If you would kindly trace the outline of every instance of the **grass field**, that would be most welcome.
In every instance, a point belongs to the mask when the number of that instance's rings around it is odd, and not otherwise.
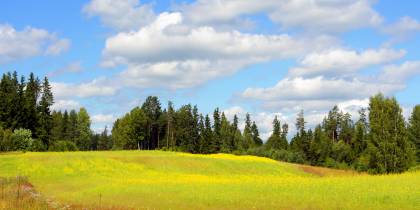
[[[43,209],[47,208],[98,209],[420,209],[420,172],[408,172],[403,174],[374,176],[347,171],[343,171],[284,163],[264,158],[221,154],[211,155],[194,155],[182,153],[154,151],[118,151],[112,152],[33,153],[13,153],[0,155],[0,178],[1,186],[0,209]]]

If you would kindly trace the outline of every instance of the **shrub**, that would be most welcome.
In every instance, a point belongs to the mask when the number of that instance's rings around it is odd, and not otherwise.
[[[29,151],[31,148],[33,141],[32,137],[32,133],[30,130],[26,129],[15,129],[12,135],[12,146],[13,150],[22,151]]]
[[[68,141],[56,141],[50,146],[49,151],[56,151],[60,152],[71,151],[77,151],[78,149],[76,145],[72,142]]]
[[[37,152],[46,151],[46,146],[41,140],[37,139],[35,139],[32,144],[31,149],[31,151]]]
[[[14,150],[13,145],[12,137],[13,133],[11,130],[7,129],[5,130],[1,130],[0,133],[0,151],[12,151]]]

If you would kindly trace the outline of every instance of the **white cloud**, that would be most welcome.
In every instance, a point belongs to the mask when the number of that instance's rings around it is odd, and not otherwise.
[[[377,65],[391,62],[401,58],[407,53],[403,50],[397,50],[382,48],[377,50],[371,49],[359,52],[353,50],[337,49],[332,49],[321,52],[312,53],[308,55],[307,54],[301,62],[300,60],[300,66],[291,69],[289,73],[292,76],[303,76],[326,75],[338,75],[353,74],[362,69],[373,65]]]
[[[90,17],[95,16],[99,16],[102,23],[107,26],[114,28],[118,30],[129,30],[138,29],[154,20],[155,16],[154,11],[153,13],[152,5],[148,4],[142,4],[137,0],[117,0],[119,1],[111,0],[93,0],[84,6],[83,11],[85,13]]]
[[[46,54],[47,55],[55,55],[59,54],[68,49],[70,44],[69,40],[65,39],[60,39],[56,37],[56,35],[52,34],[45,30],[31,27],[25,27],[23,30],[19,31],[14,28],[10,25],[4,24],[0,24],[0,63],[6,63],[35,56]]]
[[[384,82],[397,82],[404,83],[406,80],[411,78],[411,77],[420,75],[420,61],[407,61],[399,65],[391,65],[384,67],[383,73],[381,74],[380,79]]]
[[[280,100],[312,100],[335,99],[342,99],[363,98],[375,94],[379,92],[388,93],[400,88],[400,86],[398,85],[382,83],[383,84],[377,84],[372,81],[364,81],[354,78],[350,80],[340,79],[330,79],[320,76],[306,79],[300,77],[294,78],[286,78],[278,82],[274,87],[264,88],[248,88],[243,92],[243,96],[253,98],[267,100],[271,100],[275,99]]]
[[[236,31],[220,32],[211,27],[187,27],[180,31],[173,29],[179,26],[184,28],[182,15],[178,13],[162,13],[153,23],[134,32],[123,32],[107,39],[105,48],[103,52],[103,65],[107,67],[114,67],[118,65],[126,65],[127,69],[121,73],[121,79],[126,84],[137,87],[165,87],[174,89],[192,87],[202,84],[209,80],[234,73],[248,65],[271,60],[293,58],[309,50],[314,50],[335,44],[335,40],[327,36],[311,37],[311,39],[296,39],[288,35],[270,35],[248,34]]]
[[[83,68],[81,64],[81,61],[74,61],[63,67],[48,73],[47,77],[53,77],[61,75],[67,73],[77,73],[83,71]]]
[[[279,24],[285,28],[301,28],[308,31],[327,32],[341,32],[362,27],[377,26],[382,22],[382,18],[372,7],[372,1],[366,0],[348,0],[344,1],[326,0],[313,0],[309,1],[305,0],[267,0],[263,1],[257,0],[232,0],[228,1],[216,0],[200,0],[193,3],[180,6],[180,10],[186,15],[188,21],[198,24],[218,24],[235,22],[243,16],[261,13],[266,13],[272,21]]]
[[[417,32],[420,32],[420,22],[417,20],[407,16],[403,16],[405,17],[402,17],[396,22],[387,26],[384,26],[382,29],[383,32],[387,34],[392,35],[394,40],[392,41],[402,41],[408,38],[412,35]]]
[[[306,79],[301,77],[293,78],[286,78],[279,81],[274,87],[262,88],[247,88],[241,95],[242,98],[250,100],[260,100],[262,107],[272,110],[275,109],[289,111],[296,111],[302,109],[311,111],[314,110],[327,110],[334,105],[344,101],[355,100],[362,100],[379,92],[386,94],[391,94],[404,88],[404,84],[396,83],[377,82],[370,80],[362,80],[355,78],[349,80],[336,78],[330,79],[320,76]]]
[[[113,123],[116,119],[116,117],[112,114],[99,114],[97,115],[93,115],[91,119],[92,121],[92,123]]]
[[[89,97],[102,96],[111,96],[117,94],[118,88],[114,86],[111,82],[104,78],[99,78],[91,81],[92,82],[76,84],[59,83],[55,82],[51,83],[53,93],[55,97],[60,99],[74,97],[85,98]]]
[[[75,110],[80,108],[81,106],[79,102],[74,100],[56,100],[52,107],[53,110],[58,110],[56,111],[63,110],[70,110],[75,109]]]
[[[67,39],[61,39],[59,40],[58,40],[54,43],[49,46],[48,47],[46,50],[46,55],[58,55],[65,51],[67,51],[70,47],[70,41]]]
[[[277,9],[270,14],[271,19],[285,27],[299,27],[309,31],[330,32],[341,32],[364,27],[375,27],[381,24],[383,18],[375,11],[374,11],[371,5],[373,1],[365,0],[348,0],[344,1],[326,0],[314,0],[310,1],[304,0],[291,0],[286,3],[280,5],[279,9]]]

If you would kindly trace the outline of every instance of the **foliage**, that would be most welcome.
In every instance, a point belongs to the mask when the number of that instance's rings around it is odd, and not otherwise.
[[[22,151],[29,151],[31,148],[33,141],[32,137],[32,133],[30,130],[26,129],[16,129],[13,133],[11,137],[12,139],[12,146],[13,150]]]

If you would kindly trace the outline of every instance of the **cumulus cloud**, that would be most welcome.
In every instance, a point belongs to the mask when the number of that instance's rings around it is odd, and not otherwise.
[[[403,50],[396,50],[385,48],[379,49],[370,49],[359,52],[353,50],[337,49],[332,49],[321,52],[316,52],[305,56],[303,60],[301,60],[299,66],[291,69],[289,73],[292,76],[303,76],[326,75],[338,75],[353,74],[362,69],[374,65],[378,65],[392,62],[401,58],[407,53]]]
[[[70,110],[75,109],[75,110],[80,108],[81,106],[79,102],[74,100],[56,100],[52,107],[53,110],[58,110],[56,111],[65,110]]]
[[[49,77],[53,77],[61,75],[67,73],[77,73],[83,71],[83,68],[81,64],[81,61],[75,61],[73,62],[72,62],[63,67],[53,71],[49,72],[47,76]]]
[[[70,47],[70,41],[67,39],[60,39],[50,45],[46,50],[45,54],[48,55],[58,55],[65,51],[67,51]]]
[[[25,27],[23,30],[19,31],[10,25],[6,24],[0,24],[0,64],[5,63],[12,62],[18,60],[40,55],[57,55],[67,50],[70,45],[70,41],[66,39],[59,39],[56,35],[49,32],[45,30],[31,27]]]
[[[117,94],[118,88],[113,85],[110,81],[104,78],[98,78],[86,83],[75,84],[61,83],[55,82],[51,83],[53,93],[55,97],[59,99],[75,97],[83,98],[99,96],[111,96]]]
[[[305,109],[306,110],[325,110],[342,101],[358,99],[364,99],[379,92],[386,94],[392,93],[405,87],[403,84],[397,83],[391,83],[377,82],[370,80],[364,80],[353,78],[348,80],[340,78],[325,78],[321,76],[318,76],[313,78],[303,78],[299,77],[293,78],[286,78],[279,81],[275,86],[266,88],[247,88],[240,96],[246,99],[259,100],[262,102],[262,106],[269,109],[280,109],[285,108],[293,110]]]
[[[93,0],[84,6],[83,11],[86,14],[90,17],[94,16],[98,16],[103,24],[112,28],[119,30],[129,30],[138,29],[154,20],[155,16],[154,11],[153,13],[152,5],[148,4],[142,4],[137,0]]]
[[[383,32],[392,36],[393,36],[393,41],[395,42],[399,41],[403,41],[411,36],[415,33],[416,33],[420,32],[420,22],[417,20],[407,16],[403,16],[405,17],[402,17],[396,22],[392,24],[383,27],[382,30]]]
[[[121,73],[121,79],[127,84],[138,87],[153,87],[184,88],[197,86],[217,77],[229,75],[248,65],[271,60],[293,58],[309,50],[315,50],[326,46],[335,44],[335,39],[325,36],[314,37],[310,39],[296,39],[286,34],[278,35],[266,35],[242,33],[238,31],[221,32],[211,27],[186,27],[181,31],[173,29],[179,26],[183,26],[183,16],[179,13],[162,13],[153,23],[133,32],[122,32],[107,39],[105,48],[103,52],[103,59],[102,66],[113,67],[124,64],[128,68]]]
[[[112,114],[96,114],[98,115],[93,115],[91,119],[92,121],[92,123],[113,123],[116,119],[116,117]]]
[[[420,75],[420,61],[407,61],[399,65],[391,65],[384,67],[383,74],[381,74],[380,79],[384,82],[398,82],[402,83],[411,77]]]
[[[272,0],[261,1],[257,0],[249,0],[245,1],[241,0],[221,1],[223,0],[199,0],[190,4],[185,4],[180,6],[180,10],[186,15],[188,21],[198,24],[217,24],[234,22],[246,16],[260,13],[267,14],[270,19],[274,22],[285,28],[299,28],[310,31],[325,32],[340,32],[363,27],[377,26],[381,23],[383,18],[372,8],[372,1],[366,0],[348,0],[344,1],[324,0],[315,0],[311,1],[303,0],[282,0],[284,1]]]

